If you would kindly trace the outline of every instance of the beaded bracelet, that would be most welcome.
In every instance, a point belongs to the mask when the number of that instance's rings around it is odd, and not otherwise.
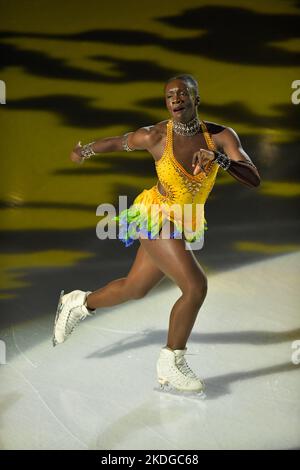
[[[231,161],[229,157],[228,156],[217,151],[214,151],[214,153],[215,157],[213,161],[217,162],[224,170],[228,170],[229,166],[230,168]]]
[[[124,150],[129,151],[131,151],[136,150],[134,149],[130,147],[129,148],[128,141],[128,137],[129,133],[126,133],[125,135],[124,133],[122,145]]]
[[[92,147],[92,144],[96,141],[89,143],[84,145],[80,150],[83,157],[83,159],[85,159],[89,158],[94,155],[96,155]]]

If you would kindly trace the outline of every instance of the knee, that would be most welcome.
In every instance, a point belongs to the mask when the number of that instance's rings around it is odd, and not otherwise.
[[[207,294],[208,286],[208,282],[207,277],[203,274],[199,275],[201,276],[197,276],[188,282],[187,295],[197,302],[202,303]]]
[[[206,276],[207,275],[203,275],[202,281],[203,283],[203,290],[206,296],[208,289],[208,280]]]

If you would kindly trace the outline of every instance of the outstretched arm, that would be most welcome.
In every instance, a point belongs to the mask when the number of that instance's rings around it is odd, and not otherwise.
[[[151,129],[153,126],[148,127],[143,127],[135,131],[124,134],[124,135],[99,139],[89,144],[88,143],[89,147],[94,154],[101,153],[105,153],[119,151],[125,151],[129,149],[132,150],[142,150],[147,149],[151,146],[153,139],[153,133],[151,133]],[[70,156],[71,160],[77,163],[82,163],[86,157],[84,156],[83,151],[83,147],[80,142],[79,142],[72,151]]]

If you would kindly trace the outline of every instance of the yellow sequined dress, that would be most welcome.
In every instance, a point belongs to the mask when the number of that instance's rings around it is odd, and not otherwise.
[[[214,185],[219,166],[216,162],[212,163],[207,173],[201,172],[194,176],[185,170],[183,166],[178,162],[173,153],[173,120],[168,120],[167,125],[167,135],[165,148],[162,157],[155,164],[158,178],[165,191],[165,196],[158,191],[158,183],[149,189],[145,189],[136,197],[131,206],[112,219],[119,222],[119,234],[118,238],[124,242],[126,247],[131,245],[139,237],[139,233],[146,234],[148,238],[153,239],[157,238],[163,226],[169,221],[174,222],[175,230],[170,234],[172,238],[183,238],[189,242],[197,242],[203,235],[204,231],[208,228],[204,213],[204,205]],[[204,122],[200,120],[201,128],[209,150],[216,150],[215,146]]]

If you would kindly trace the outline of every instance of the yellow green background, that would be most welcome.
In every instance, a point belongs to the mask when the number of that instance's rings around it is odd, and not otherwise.
[[[299,151],[299,129],[290,123],[296,121],[300,108],[291,103],[291,83],[300,77],[299,61],[286,60],[281,63],[263,63],[259,57],[256,63],[230,61],[210,55],[209,45],[205,54],[188,53],[176,49],[176,41],[205,35],[207,31],[202,22],[199,29],[168,24],[157,19],[165,16],[180,17],[186,11],[196,8],[230,8],[233,13],[223,26],[231,36],[236,32],[236,48],[242,42],[251,48],[251,38],[242,38],[234,13],[245,9],[247,18],[259,19],[259,29],[251,28],[254,40],[267,18],[269,34],[271,18],[290,15],[291,23],[300,17],[299,3],[285,0],[242,1],[163,1],[139,2],[135,0],[106,2],[93,0],[79,1],[15,1],[1,0],[1,45],[12,46],[16,59],[10,55],[1,70],[0,79],[5,81],[7,90],[7,104],[0,107],[1,144],[1,232],[6,238],[8,245],[3,245],[0,259],[3,269],[3,297],[12,296],[15,288],[26,284],[26,267],[70,265],[83,258],[94,256],[91,250],[81,248],[78,239],[78,249],[55,249],[55,239],[51,250],[42,247],[9,249],[9,235],[31,231],[70,231],[70,236],[75,238],[78,230],[90,230],[93,237],[98,219],[95,212],[100,203],[117,203],[119,192],[133,196],[155,184],[156,177],[151,155],[140,152],[99,155],[79,166],[69,160],[71,148],[80,140],[85,143],[99,138],[118,135],[169,117],[163,106],[163,86],[167,73],[191,73],[198,79],[202,105],[199,109],[200,118],[233,127],[238,133],[246,150],[255,144],[256,153],[250,155],[261,171],[262,185],[249,195],[246,188],[241,189],[243,195],[256,198],[258,204],[282,201],[279,211],[291,211],[290,219],[296,218],[295,202],[300,196],[300,185],[295,174],[296,163],[290,168],[285,167],[287,159],[297,160]],[[232,240],[233,249],[269,254],[282,253],[299,249],[299,244],[287,235],[286,240]],[[266,42],[282,51],[300,53],[300,34],[290,37],[278,34],[277,23],[274,23],[274,37],[266,37]],[[223,172],[219,173],[212,199],[221,195],[222,186],[237,188],[240,184]],[[84,31],[109,31],[111,40],[76,39],[76,35]],[[159,39],[153,42],[128,44],[124,31]],[[133,79],[133,71],[140,66],[142,70],[146,63],[153,72],[139,80]],[[249,119],[240,119],[240,112],[230,112],[225,120],[220,112],[238,104]],[[101,124],[94,118],[89,126],[84,117],[90,113],[101,113]],[[105,115],[111,111],[116,115],[116,121],[104,126]],[[220,41],[220,52],[228,43]],[[293,118],[285,120],[283,111]],[[233,203],[237,193],[232,191]],[[126,117],[126,113],[131,113],[130,121]],[[285,169],[281,177],[280,165]],[[25,65],[29,56],[30,66]]]

